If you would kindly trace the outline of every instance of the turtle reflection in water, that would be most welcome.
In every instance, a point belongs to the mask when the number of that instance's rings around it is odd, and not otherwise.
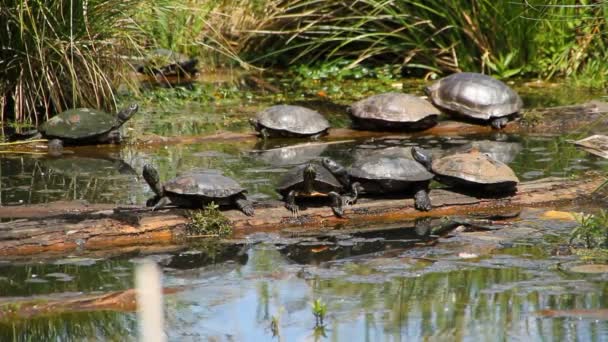
[[[344,217],[343,205],[346,204],[346,198],[340,195],[343,189],[342,185],[335,176],[324,167],[320,165],[312,163],[297,166],[286,173],[277,187],[277,191],[283,196],[286,208],[290,210],[296,218],[299,213],[299,206],[295,203],[296,197],[307,197],[311,198],[322,197],[329,197],[332,202],[331,208],[335,215],[339,217]],[[352,200],[356,200],[356,195]]]
[[[147,206],[153,206],[153,210],[160,208],[168,204],[172,204],[180,207],[201,208],[210,203],[213,202],[221,206],[235,206],[244,213],[249,216],[254,216],[254,209],[252,203],[246,198],[245,194],[246,190],[239,185],[236,181],[223,175],[218,170],[203,170],[195,172],[191,172],[172,179],[161,185],[159,175],[156,169],[150,165],[145,165],[143,171],[143,176],[151,189],[155,192],[156,196],[148,200]]]

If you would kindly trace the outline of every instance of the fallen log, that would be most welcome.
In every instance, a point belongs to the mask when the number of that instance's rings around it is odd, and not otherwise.
[[[151,212],[148,208],[124,207],[109,210],[92,205],[87,209],[74,212],[67,207],[48,213],[41,206],[36,216],[36,206],[29,206],[29,210],[18,211],[11,208],[0,208],[0,212],[5,221],[0,224],[0,254],[4,259],[30,257],[42,258],[68,254],[84,254],[90,252],[140,246],[145,249],[149,246],[184,244],[189,240],[185,230],[189,221],[185,209],[168,209]],[[336,218],[327,206],[302,208],[300,217],[294,219],[278,200],[256,203],[256,216],[248,217],[239,211],[229,210],[223,213],[231,220],[235,239],[257,231],[283,231],[290,234],[289,229],[306,228],[327,230],[348,227],[394,225],[403,221],[409,221],[422,217],[439,217],[455,215],[484,214],[494,214],[501,211],[512,211],[517,208],[539,206],[544,207],[569,203],[573,200],[586,197],[606,179],[601,175],[588,174],[578,179],[548,178],[520,184],[515,196],[503,198],[477,198],[441,189],[434,189],[429,193],[435,208],[428,212],[416,211],[412,198],[362,199],[355,205],[345,209],[346,218]],[[14,220],[6,222],[7,216]]]

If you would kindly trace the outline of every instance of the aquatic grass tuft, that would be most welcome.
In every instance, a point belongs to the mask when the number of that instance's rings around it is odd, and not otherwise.
[[[570,233],[570,244],[576,241],[582,242],[587,249],[597,248],[604,249],[608,249],[608,211],[602,210],[596,214],[584,214],[584,213],[576,215],[576,219],[579,225]]]
[[[190,219],[190,223],[188,224],[187,229],[189,235],[202,235],[212,237],[224,237],[232,234],[232,227],[229,219],[222,214],[219,210],[219,206],[213,202],[210,202],[203,210],[189,211],[188,215]]]
[[[312,310],[312,312],[315,318],[315,327],[323,327],[324,325],[324,319],[327,313],[327,304],[323,302],[324,301],[320,298],[316,298],[311,304]]]

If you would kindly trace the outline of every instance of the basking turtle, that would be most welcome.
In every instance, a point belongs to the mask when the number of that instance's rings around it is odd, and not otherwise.
[[[283,197],[286,208],[290,210],[295,217],[299,212],[299,208],[295,201],[296,197],[330,197],[332,201],[332,210],[337,217],[344,217],[343,206],[345,198],[339,194],[343,189],[342,184],[337,180],[335,176],[322,166],[311,163],[296,166],[285,174],[277,186],[277,190]]]
[[[188,76],[196,74],[197,70],[198,58],[190,58],[182,54],[166,49],[156,49],[149,52],[145,58],[144,63],[135,67],[138,72],[144,74],[149,74],[157,76],[162,76],[166,77],[171,76]]]
[[[204,170],[190,173],[179,176],[168,181],[161,186],[159,175],[156,169],[150,165],[145,165],[143,169],[143,177],[156,195],[147,202],[147,206],[154,206],[153,210],[160,208],[170,203],[179,207],[201,208],[211,202],[213,202],[221,206],[226,205],[233,205],[237,207],[244,213],[249,216],[253,216],[254,210],[251,202],[246,198],[245,194],[246,190],[239,185],[236,181],[223,175],[219,171],[213,170]]]
[[[255,118],[250,119],[250,122],[253,127],[263,138],[272,137],[309,137],[316,138],[326,133],[330,126],[328,121],[320,113],[304,107],[292,105],[274,105],[257,114]]]
[[[61,140],[63,144],[68,145],[102,144],[105,143],[120,143],[122,138],[118,129],[138,111],[138,104],[133,104],[114,115],[98,110],[86,108],[80,108],[65,111],[56,115],[40,126],[38,131],[32,138],[38,138],[43,137],[51,140],[49,147],[57,149],[61,145],[51,139],[57,139]]]
[[[511,168],[505,164],[485,154],[475,150],[465,153],[459,153],[442,157],[436,160],[432,160],[431,154],[418,147],[412,147],[411,153],[414,158],[425,166],[429,170],[435,174],[437,180],[445,184],[472,192],[485,192],[494,195],[503,195],[515,193],[519,180]]]
[[[407,155],[388,155],[380,153],[376,155],[357,159],[348,170],[333,160],[325,157],[321,163],[331,172],[347,187],[352,188],[355,198],[360,193],[380,195],[385,194],[414,193],[415,208],[422,211],[427,211],[431,209],[431,203],[428,191],[429,184],[434,175],[418,162]],[[351,199],[347,197],[345,202],[350,203]]]
[[[493,128],[501,129],[508,123],[509,119],[515,116],[523,107],[522,99],[515,91],[502,82],[489,76],[477,73],[462,72],[451,75],[441,79],[425,89],[426,93],[435,105],[450,112],[475,120],[489,121]]]
[[[378,130],[391,129],[423,130],[434,126],[440,113],[432,104],[425,100],[415,96],[402,93],[390,92],[372,96],[354,103],[349,107],[349,113],[353,121],[354,126],[364,129]]]

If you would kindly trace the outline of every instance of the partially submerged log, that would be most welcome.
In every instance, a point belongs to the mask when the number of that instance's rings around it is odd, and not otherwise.
[[[596,101],[591,101],[582,104],[545,108],[531,109],[524,111],[521,118],[515,121],[511,121],[502,131],[508,133],[570,133],[574,130],[592,125],[597,128],[599,126],[608,126],[608,102]],[[329,130],[329,134],[321,139],[329,141],[349,139],[383,137],[388,135],[398,137],[408,137],[426,135],[454,135],[490,133],[494,131],[490,126],[451,120],[440,121],[436,126],[420,132],[394,132],[366,131],[343,128],[333,128]],[[221,132],[210,135],[200,136],[165,137],[155,136],[145,136],[134,141],[135,145],[164,145],[184,143],[193,143],[254,140],[258,138],[255,132],[246,133]]]
[[[178,244],[187,241],[186,228],[189,221],[183,209],[169,209],[151,212],[149,208],[127,207],[111,209],[91,205],[87,210],[80,209],[74,213],[70,208],[56,209],[50,213],[46,212],[44,206],[28,206],[29,210],[4,207],[0,209],[1,217],[13,217],[13,221],[0,223],[0,254],[4,259],[32,256],[39,258],[61,255],[139,246],[156,246],[160,244]],[[451,215],[488,214],[525,207],[567,204],[573,200],[587,196],[606,179],[602,176],[589,174],[577,180],[557,178],[549,178],[520,184],[515,196],[503,198],[477,198],[441,189],[432,190],[430,194],[435,209],[428,212],[416,211],[412,198],[370,199],[361,199],[356,205],[346,208],[346,218],[336,218],[328,206],[304,208],[297,219],[278,201],[269,201],[256,204],[256,216],[248,217],[239,211],[229,210],[224,213],[233,224],[235,238],[259,231],[286,231],[291,228],[334,229],[338,228],[380,225],[392,225],[422,217],[439,217]]]

